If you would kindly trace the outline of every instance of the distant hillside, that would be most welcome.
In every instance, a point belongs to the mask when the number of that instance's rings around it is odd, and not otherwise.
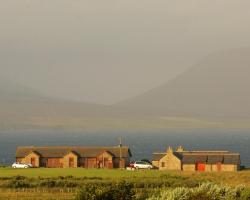
[[[153,116],[149,117],[141,114],[136,114],[129,109],[117,107],[112,107],[87,103],[73,102],[49,97],[34,90],[11,82],[0,79],[0,131],[16,131],[20,132],[27,131],[49,131],[53,130],[58,131],[97,131],[101,132],[110,131],[120,131],[141,130],[145,131],[156,130],[160,130],[168,128],[198,128],[219,126],[217,122],[204,121],[195,119],[177,118],[168,117],[159,119]]]
[[[250,94],[249,90],[250,84],[250,48],[244,48],[230,51],[217,53],[209,56],[192,68],[179,76],[175,79],[163,85],[136,97],[121,102],[113,106],[124,108],[133,112],[149,116],[165,116],[198,117],[204,117],[226,119],[230,118],[237,119],[250,119]]]
[[[103,116],[107,109],[106,106],[99,105],[88,103],[75,102],[49,97],[34,90],[27,87],[21,86],[12,82],[1,79],[0,80],[0,129],[13,129],[38,127],[61,127],[68,126],[69,123],[72,124],[72,121],[77,122],[78,125],[82,123],[83,119],[90,118],[94,118]]]
[[[105,106],[95,104],[70,101],[56,98],[53,98],[40,93],[30,88],[19,85],[5,80],[0,80],[0,105],[1,111],[0,115],[3,115],[7,113],[12,114],[23,116],[27,116],[31,115],[36,116],[73,116],[80,116],[78,115],[92,116],[99,115],[105,108]]]
[[[119,130],[164,130],[167,128],[236,128],[250,128],[250,94],[249,90],[250,82],[250,48],[241,49],[218,53],[211,55],[173,80],[163,85],[138,96],[110,106],[99,105],[88,103],[75,102],[66,100],[49,97],[34,90],[5,80],[0,78],[0,130],[52,129],[61,130],[78,130],[82,131],[97,130],[101,131],[110,130],[114,131]]]

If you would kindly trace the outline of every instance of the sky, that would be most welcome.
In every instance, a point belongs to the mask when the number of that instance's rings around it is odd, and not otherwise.
[[[105,104],[111,104],[139,94],[158,86],[174,78],[211,53],[224,50],[250,46],[250,0],[244,0],[153,0],[107,0],[103,1],[91,0],[0,0],[0,76],[30,87],[49,95],[73,100]]]

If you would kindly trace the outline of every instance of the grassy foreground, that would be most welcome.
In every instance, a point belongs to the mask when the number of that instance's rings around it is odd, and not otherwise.
[[[165,171],[151,170],[130,171],[117,169],[115,170],[91,169],[48,169],[44,168],[30,169],[22,169],[0,168],[0,199],[23,199],[74,199],[78,189],[85,185],[108,186],[121,181],[125,181],[131,184],[136,193],[139,196],[143,194],[151,192],[161,188],[191,187],[195,187],[202,183],[207,182],[232,186],[244,185],[248,188],[250,188],[250,170],[246,170],[239,172],[202,173],[194,172]]]
[[[136,179],[139,180],[141,179],[146,180],[156,180],[165,176],[171,175],[172,176],[178,176],[187,178],[191,178],[195,180],[205,180],[234,186],[237,185],[242,184],[250,187],[250,170],[243,170],[239,172],[210,172],[206,173],[204,172],[200,173],[196,172],[190,172],[170,171],[148,170],[131,171],[125,170],[116,169],[112,170],[98,169],[84,169],[80,168],[72,169],[74,168],[62,169],[42,168],[20,169],[4,168],[0,168],[0,179],[11,177],[19,176],[23,176],[29,178],[51,178],[72,176],[78,178],[95,179],[119,181],[119,180],[123,180],[127,181]]]

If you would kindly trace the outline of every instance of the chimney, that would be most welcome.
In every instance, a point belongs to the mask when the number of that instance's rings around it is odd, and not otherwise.
[[[183,152],[184,150],[185,149],[181,146],[179,146],[176,151],[177,152]]]
[[[173,154],[173,150],[172,147],[169,146],[167,150],[167,154]]]

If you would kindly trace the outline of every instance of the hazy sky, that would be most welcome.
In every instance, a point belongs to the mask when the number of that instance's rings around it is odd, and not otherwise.
[[[215,51],[241,47],[250,45],[250,0],[244,0],[117,0],[1,0],[0,2],[0,75],[32,87],[50,95],[78,100],[109,104],[136,95],[165,82],[174,77],[207,55]]]

